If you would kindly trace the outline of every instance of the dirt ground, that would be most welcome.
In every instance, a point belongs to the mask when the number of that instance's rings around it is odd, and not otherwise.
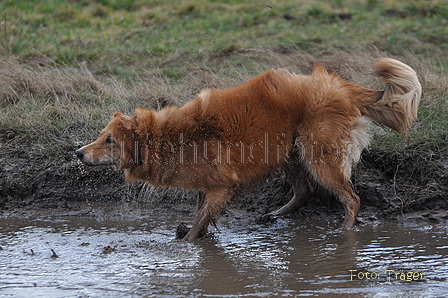
[[[108,203],[108,205],[127,205],[137,209],[168,208],[193,215],[196,201],[196,193],[179,189],[153,189],[143,183],[129,184],[124,181],[123,174],[112,167],[89,167],[77,161],[73,153],[67,152],[66,161],[43,167],[42,157],[24,148],[0,157],[0,214],[26,216],[40,212],[71,215],[88,215],[97,211],[89,206],[99,203]],[[358,218],[358,224],[377,224],[387,220],[418,222],[448,225],[448,151],[446,141],[444,144],[424,145],[426,154],[422,155],[422,145],[407,146],[391,155],[367,150],[363,153],[362,160],[354,172],[353,181],[354,187],[361,199],[361,208]],[[289,183],[283,172],[279,170],[256,184],[239,189],[228,208],[245,211],[250,216],[257,218],[277,208],[288,201],[292,195]],[[342,221],[344,212],[341,204],[333,197],[316,186],[314,192],[306,204],[293,216],[304,221],[318,217],[324,220]],[[418,151],[412,147],[420,146]]]

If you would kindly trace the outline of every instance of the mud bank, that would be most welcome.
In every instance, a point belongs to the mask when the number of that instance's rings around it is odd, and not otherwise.
[[[71,150],[67,150],[62,162],[49,162],[51,157],[43,157],[31,149],[22,149],[12,150],[0,156],[0,212],[4,214],[19,214],[25,216],[40,212],[70,215],[87,215],[97,212],[95,208],[89,207],[97,203],[107,203],[111,206],[119,204],[126,204],[134,209],[172,209],[179,212],[193,214],[196,201],[196,193],[177,189],[153,189],[142,183],[129,184],[124,181],[122,173],[111,167],[88,167],[77,161]],[[448,220],[448,148],[446,140],[438,144],[420,144],[404,145],[392,153],[386,153],[373,150],[365,151],[353,177],[354,187],[361,199],[361,208],[358,220],[360,224],[375,224],[387,220],[423,221],[446,225]],[[238,190],[229,207],[245,211],[252,216],[257,217],[277,208],[287,202],[291,196],[290,184],[280,171],[254,185]],[[318,217],[325,220],[342,221],[344,213],[340,202],[316,186],[314,192],[305,206],[294,215],[298,220],[305,221]]]

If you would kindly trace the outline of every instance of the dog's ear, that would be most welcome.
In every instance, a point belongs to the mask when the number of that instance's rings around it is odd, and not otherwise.
[[[114,118],[118,118],[122,120],[123,125],[126,129],[131,130],[135,128],[136,124],[135,122],[136,122],[134,117],[131,117],[124,115],[120,112],[115,112],[113,116]]]
[[[324,77],[328,76],[328,73],[325,67],[322,65],[318,63],[314,63],[314,68],[312,72],[312,76],[315,77]]]

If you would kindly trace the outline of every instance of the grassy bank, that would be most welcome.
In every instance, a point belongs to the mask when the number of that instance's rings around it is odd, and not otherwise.
[[[297,73],[309,73],[314,62],[319,62],[348,79],[367,87],[382,88],[371,73],[371,67],[376,57],[391,56],[409,64],[418,72],[423,85],[423,100],[419,115],[420,119],[406,144],[394,132],[378,129],[370,150],[376,156],[397,154],[397,160],[405,160],[410,147],[420,163],[438,162],[446,150],[448,123],[448,75],[448,8],[443,0],[423,1],[374,0],[304,1],[287,0],[270,3],[251,1],[153,1],[85,0],[25,1],[4,0],[0,4],[0,146],[0,162],[3,166],[0,186],[5,185],[8,170],[7,161],[15,158],[29,161],[26,167],[16,170],[31,180],[38,171],[74,160],[73,150],[94,139],[116,109],[131,114],[136,106],[159,108],[169,104],[180,104],[192,98],[203,88],[233,86],[271,67],[285,67]]]

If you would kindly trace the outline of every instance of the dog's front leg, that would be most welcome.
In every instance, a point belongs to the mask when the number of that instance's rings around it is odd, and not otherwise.
[[[205,202],[205,195],[204,191],[200,191],[198,194],[198,196],[196,208],[196,213],[198,213],[202,208]]]
[[[205,196],[200,195],[199,200],[203,200],[202,204],[198,205],[199,209],[196,215],[195,220],[191,229],[183,239],[186,240],[191,241],[201,237],[205,235],[210,224],[214,223],[214,222],[223,210],[227,202],[231,197],[233,192],[226,188],[217,188],[219,189],[204,190]]]

